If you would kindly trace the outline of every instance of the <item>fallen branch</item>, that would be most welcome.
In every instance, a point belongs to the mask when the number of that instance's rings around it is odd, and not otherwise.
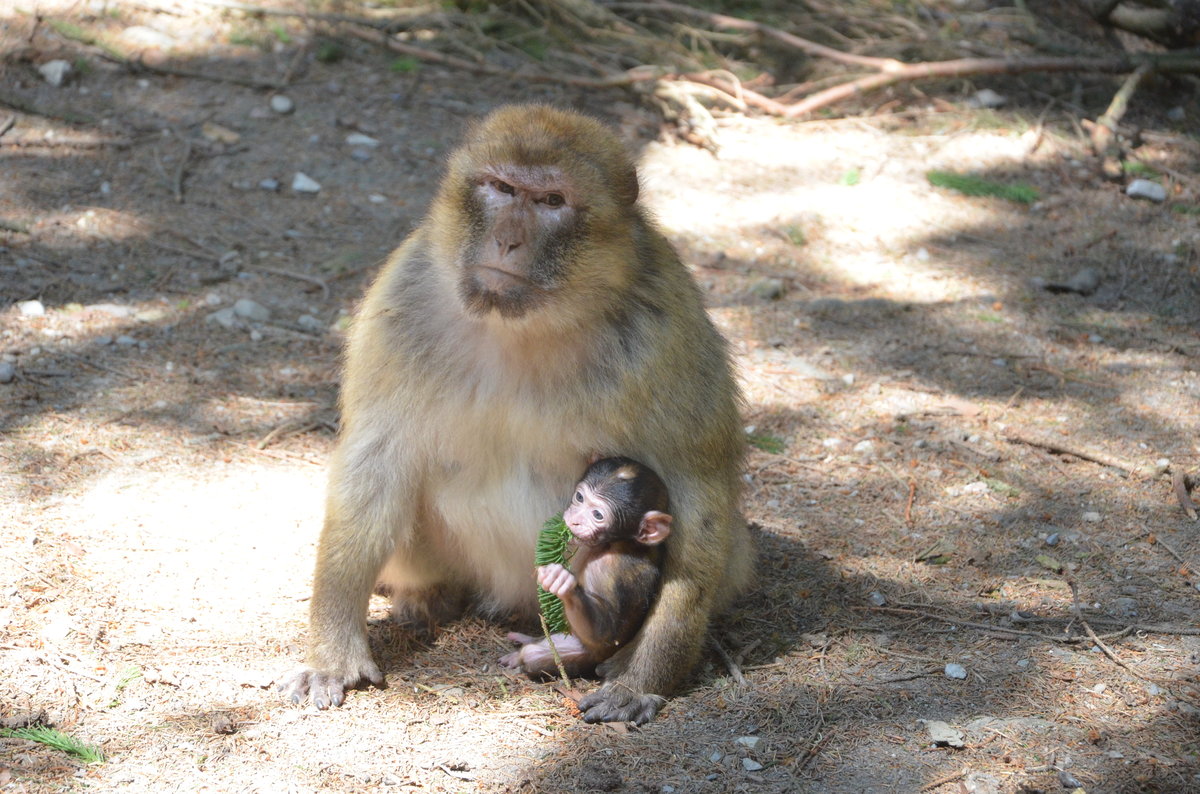
[[[1107,58],[1036,57],[1026,59],[1006,58],[968,58],[945,61],[910,64],[879,74],[863,77],[814,94],[788,108],[785,117],[796,118],[852,97],[901,83],[934,78],[947,79],[992,74],[1022,74],[1032,72],[1077,72],[1122,73],[1133,71],[1145,64],[1152,71],[1188,73],[1200,71],[1200,54],[1183,51],[1173,53],[1124,55]]]
[[[658,80],[667,74],[668,70],[655,66],[640,66],[621,72],[601,77],[591,77],[510,70],[482,62],[474,62],[400,41],[381,31],[347,24],[344,29],[357,38],[387,48],[393,52],[430,63],[482,74],[530,82],[552,83],[587,88],[601,88],[630,86],[636,83]]]
[[[318,277],[286,270],[257,266],[253,266],[246,269],[249,270],[286,278],[290,278],[314,285],[321,289],[323,299],[328,300],[331,294],[330,288],[324,279]]]
[[[1072,594],[1072,611],[1078,621],[1083,627],[1088,636],[1094,643],[1109,659],[1132,675],[1139,679],[1152,682],[1156,680],[1137,671],[1117,656],[1096,634],[1083,616],[1079,601],[1078,587],[1073,577],[1066,575],[1066,579]],[[1127,633],[1133,629],[1127,629]]]
[[[1006,440],[1043,449],[1055,454],[1063,454],[1116,469],[1130,475],[1140,474],[1144,468],[1123,459],[1103,453],[1084,450],[1053,441],[1031,437],[1009,427],[1004,432],[1003,436]]]
[[[741,686],[746,686],[748,683],[739,666],[724,648],[716,637],[710,637],[710,643],[725,664],[729,672],[735,683]]]
[[[1097,120],[1091,132],[1091,141],[1094,153],[1103,159],[1102,167],[1106,177],[1114,179],[1119,178],[1123,172],[1119,161],[1120,149],[1116,136],[1119,123],[1127,110],[1131,98],[1144,78],[1151,72],[1149,64],[1142,64],[1128,76],[1106,110]]]
[[[1197,520],[1198,516],[1196,507],[1189,496],[1186,479],[1182,467],[1174,467],[1172,473],[1172,483],[1175,494],[1181,506],[1191,520]]]

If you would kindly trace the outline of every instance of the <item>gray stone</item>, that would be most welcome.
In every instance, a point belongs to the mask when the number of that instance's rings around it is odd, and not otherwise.
[[[369,162],[372,158],[372,154],[368,149],[362,148],[356,148],[351,153],[351,158],[358,162]]]
[[[755,282],[750,288],[751,293],[755,296],[763,300],[776,300],[783,296],[784,290],[784,285],[782,279],[772,278],[766,278]]]
[[[740,745],[744,746],[751,750],[755,749],[761,741],[761,737],[753,736],[742,736],[735,739],[735,742]]]
[[[206,322],[210,322],[218,324],[226,328],[232,328],[237,327],[238,321],[235,315],[233,307],[226,307],[210,314],[206,316]]]
[[[375,148],[379,145],[379,141],[371,137],[361,133],[352,133],[346,137],[345,142],[349,145],[357,147]]]
[[[274,112],[282,115],[292,113],[295,107],[294,102],[288,97],[282,94],[278,94],[270,98],[270,107]]]
[[[954,663],[945,664],[944,673],[948,678],[957,679],[967,679],[967,670],[962,665]]]
[[[232,310],[236,316],[254,322],[265,322],[269,320],[271,315],[270,310],[264,306],[252,300],[245,298],[237,300]]]
[[[1167,119],[1174,122],[1179,122],[1185,120],[1187,115],[1185,109],[1181,106],[1176,106],[1167,111]]]
[[[931,739],[935,745],[960,748],[965,746],[963,733],[959,730],[942,721],[936,720],[925,720],[923,721]]]
[[[12,363],[3,360],[0,364],[0,384],[6,384],[10,383],[15,379],[16,369]]]
[[[1099,273],[1095,268],[1085,267],[1073,275],[1066,281],[1064,286],[1073,291],[1083,295],[1089,295],[1096,291],[1100,284],[1101,279]]]
[[[262,180],[258,183],[258,187],[263,190],[274,192],[277,192],[280,188],[280,184],[277,179],[267,178]]]
[[[305,314],[299,317],[296,324],[303,330],[313,333],[322,333],[326,330],[324,324],[319,320],[310,315]]]
[[[303,193],[318,193],[321,189],[321,185],[313,179],[302,172],[296,172],[291,185],[293,191]]]
[[[71,64],[67,60],[56,59],[47,62],[37,67],[38,71],[49,84],[56,87],[60,87],[72,70]]]
[[[1007,97],[987,88],[985,88],[976,92],[972,99],[971,104],[976,107],[985,108],[998,108],[1003,106],[1008,102]]]
[[[17,305],[20,315],[28,317],[40,317],[46,314],[45,308],[41,301],[37,300],[20,301]]]
[[[1166,188],[1155,182],[1144,179],[1135,179],[1126,188],[1126,195],[1132,198],[1146,199],[1155,202],[1162,202],[1166,200],[1167,196],[1167,192]]]
[[[755,760],[750,758],[744,758],[740,760],[744,770],[750,772],[759,771],[763,769],[763,765]]]
[[[128,335],[119,335],[115,340],[116,344],[119,346],[129,347],[136,346],[138,343],[136,339]]]

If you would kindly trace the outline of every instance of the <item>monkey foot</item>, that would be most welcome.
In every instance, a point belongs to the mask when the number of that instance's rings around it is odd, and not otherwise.
[[[578,706],[586,723],[614,722],[632,722],[637,725],[645,724],[654,718],[665,702],[664,698],[658,695],[637,693],[620,684],[607,683],[597,690],[583,697]]]
[[[308,667],[302,667],[289,674],[279,686],[278,690],[294,703],[300,704],[308,699],[317,709],[324,710],[332,706],[341,706],[344,701],[345,690],[354,688],[364,682],[380,687],[385,686],[385,679],[373,662],[369,662],[352,673],[346,674],[330,674]]]

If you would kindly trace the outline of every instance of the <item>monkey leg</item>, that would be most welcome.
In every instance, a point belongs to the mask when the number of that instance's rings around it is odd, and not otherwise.
[[[511,631],[507,636],[509,640],[521,644],[519,649],[501,658],[498,662],[506,667],[520,670],[532,678],[555,677],[558,673],[558,668],[549,644],[545,638],[538,640],[531,636]],[[595,664],[590,654],[576,637],[568,634],[556,633],[550,637],[568,675],[573,676],[589,675],[595,670]]]
[[[449,572],[437,561],[427,545],[419,542],[398,548],[388,560],[379,576],[379,589],[391,598],[391,617],[395,623],[418,634],[432,636],[437,627],[453,621],[464,613],[468,600],[465,588],[452,582]]]

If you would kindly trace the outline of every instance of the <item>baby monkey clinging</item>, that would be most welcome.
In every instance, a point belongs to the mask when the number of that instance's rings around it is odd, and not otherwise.
[[[597,460],[586,471],[562,517],[573,535],[574,553],[570,560],[571,570],[558,563],[538,567],[538,584],[561,599],[571,634],[553,634],[551,639],[569,675],[587,675],[637,634],[656,596],[661,568],[662,542],[669,536],[672,519],[666,486],[653,470],[630,458],[616,457]],[[500,660],[503,665],[520,669],[531,675],[553,674],[556,665],[546,640],[535,641],[531,636],[513,632],[507,637],[523,646]]]

